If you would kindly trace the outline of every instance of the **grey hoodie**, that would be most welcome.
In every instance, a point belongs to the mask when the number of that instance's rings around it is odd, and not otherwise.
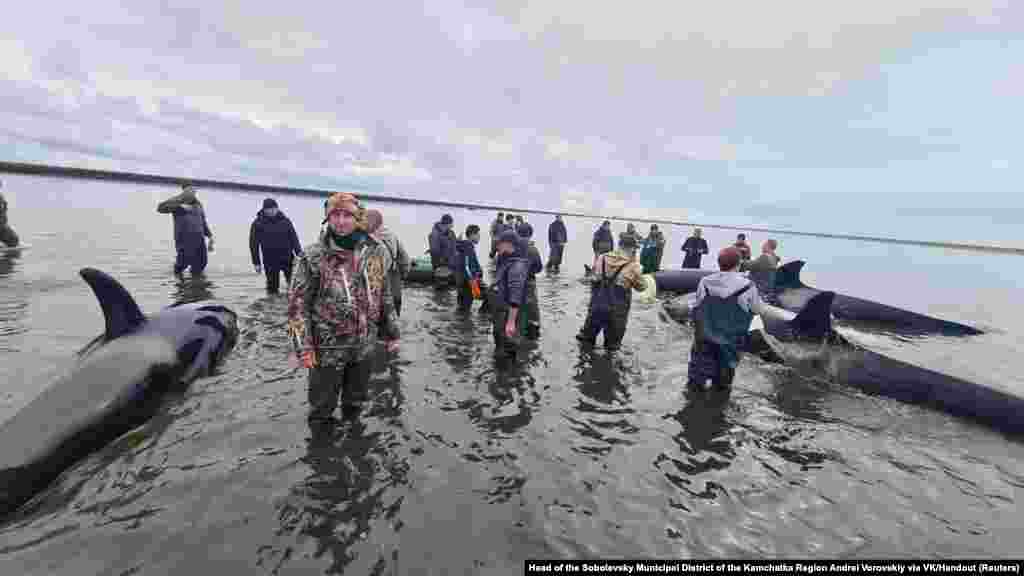
[[[727,298],[752,282],[749,278],[738,272],[718,272],[702,278],[699,283],[695,298],[692,303],[693,308],[698,307],[705,295],[709,293],[720,298]],[[740,295],[737,302],[741,308],[756,315],[761,313],[765,305],[758,293],[756,285],[752,285],[747,291]]]

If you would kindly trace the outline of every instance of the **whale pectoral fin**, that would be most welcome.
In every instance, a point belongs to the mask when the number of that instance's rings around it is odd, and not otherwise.
[[[101,306],[105,319],[105,340],[111,340],[117,338],[138,328],[147,319],[127,290],[116,280],[107,274],[99,270],[91,268],[83,268],[79,272],[84,281],[90,286]]]
[[[810,299],[804,307],[789,324],[795,335],[804,338],[817,340],[825,338],[831,331],[831,307],[835,292],[821,292]]]

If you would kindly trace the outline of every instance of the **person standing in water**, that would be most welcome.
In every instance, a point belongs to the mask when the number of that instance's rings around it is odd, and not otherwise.
[[[502,360],[515,359],[526,331],[526,315],[522,313],[522,307],[526,304],[529,273],[529,264],[526,254],[526,245],[514,230],[507,230],[498,238],[498,249],[497,270],[490,297],[496,357]]]
[[[386,250],[366,232],[365,210],[351,193],[335,193],[328,199],[327,214],[328,227],[316,243],[306,248],[304,256],[299,259],[289,296],[288,313],[288,328],[294,346],[303,366],[309,370],[308,382],[309,420],[311,424],[329,422],[337,406],[340,393],[343,417],[357,417],[366,399],[371,366],[370,357],[380,336],[386,341],[388,352],[398,349],[399,331],[393,307],[393,299],[387,275]]]
[[[402,283],[409,271],[410,259],[403,245],[397,235],[384,226],[382,213],[374,209],[366,210],[367,231],[385,250],[388,260],[385,267],[391,289],[396,316],[400,316],[402,304]]]
[[[635,253],[637,248],[634,236],[628,235],[621,238],[618,250],[597,256],[593,264],[594,275],[588,312],[584,325],[576,337],[581,343],[595,346],[597,336],[603,332],[605,349],[614,350],[619,348],[627,328],[633,290],[640,292],[646,290],[646,283],[642,276],[641,266],[636,262]]]
[[[595,232],[593,238],[592,245],[595,256],[613,251],[614,246],[614,239],[611,230],[611,222],[606,219]]]
[[[647,242],[653,242],[655,252],[654,271],[660,271],[664,252],[664,247],[666,244],[666,240],[664,235],[660,230],[657,224],[652,224],[647,238]]]
[[[9,248],[17,247],[20,242],[19,237],[10,226],[8,220],[8,205],[4,195],[0,191],[0,242]],[[4,185],[0,180],[0,190]]]
[[[204,209],[191,185],[182,185],[182,193],[158,204],[157,213],[173,215],[176,256],[173,272],[177,275],[182,274],[185,268],[190,268],[193,274],[199,274],[204,271],[208,261],[208,253],[214,250],[214,239],[206,219]],[[209,238],[209,246],[207,246],[205,238]]]
[[[627,226],[627,230],[619,235],[620,245],[622,241],[626,236],[630,236],[633,238],[633,242],[635,246],[641,246],[645,239],[637,232],[633,223],[629,223]]]
[[[549,246],[550,252],[547,266],[550,271],[557,272],[559,271],[564,252],[564,247],[567,242],[567,230],[560,214],[558,214],[549,226],[548,234],[549,238]]]
[[[751,259],[751,250],[749,245],[746,240],[746,235],[743,233],[738,233],[736,242],[733,245],[740,253],[742,261],[747,261]]]
[[[718,253],[719,272],[702,278],[699,283],[690,316],[694,319],[695,333],[688,368],[688,381],[691,386],[706,390],[714,386],[724,389],[730,389],[741,355],[740,350],[747,336],[753,316],[762,313],[764,304],[754,283],[739,273],[741,255],[737,247],[729,246]]]
[[[496,251],[497,239],[505,229],[505,221],[503,212],[498,212],[497,217],[491,224],[490,228],[491,246],[489,258],[493,260],[496,255]]]
[[[472,307],[474,297],[471,283],[475,281],[480,289],[484,289],[482,281],[483,272],[478,260],[475,246],[480,242],[480,227],[472,223],[466,228],[463,239],[456,241],[454,264],[454,271],[456,279],[457,301],[457,309],[461,312],[468,312]],[[485,300],[480,309],[482,312],[487,309]]]
[[[682,251],[685,253],[683,265],[683,269],[699,269],[701,265],[702,256],[709,253],[708,246],[706,240],[702,238],[702,232],[701,228],[695,228],[691,237],[687,238],[682,247]]]
[[[527,316],[526,337],[531,340],[538,340],[540,333],[540,319],[539,302],[537,291],[536,275],[543,271],[544,267],[540,253],[532,239],[533,230],[531,224],[523,223],[518,227],[517,232],[525,246],[528,265],[527,299],[525,312]]]
[[[749,272],[749,277],[756,285],[765,302],[774,305],[780,305],[775,292],[775,278],[780,259],[775,252],[777,248],[777,240],[769,239],[762,244],[762,252],[759,257],[751,261],[745,261],[741,263],[740,270]]]
[[[290,285],[295,255],[301,256],[302,248],[293,225],[289,218],[280,211],[277,202],[272,198],[268,198],[263,201],[262,207],[250,228],[249,243],[253,265],[257,273],[265,272],[267,282],[266,287],[269,294],[277,294],[279,290],[280,275],[284,275],[286,286]]]

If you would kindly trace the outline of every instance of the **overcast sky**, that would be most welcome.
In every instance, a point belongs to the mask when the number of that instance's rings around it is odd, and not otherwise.
[[[713,222],[777,225],[812,230],[954,240],[995,239],[987,221],[1017,230],[1022,217],[1024,57],[1024,3],[1019,0],[665,1],[409,2],[49,2],[36,0],[8,7],[0,26],[0,159],[317,187],[360,189],[415,197],[507,203],[512,206],[668,216]]]

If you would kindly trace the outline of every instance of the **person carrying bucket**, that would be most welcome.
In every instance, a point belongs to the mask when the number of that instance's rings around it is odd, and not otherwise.
[[[488,310],[487,301],[484,297],[483,272],[478,260],[475,246],[480,242],[480,227],[472,223],[465,230],[464,239],[456,241],[455,255],[453,266],[456,279],[457,301],[457,309],[461,312],[468,312],[471,308],[474,300],[483,300],[479,312],[483,313]]]
[[[594,275],[588,312],[584,325],[575,338],[586,345],[595,345],[597,336],[604,332],[604,345],[607,350],[615,350],[619,348],[627,328],[632,299],[632,290],[643,293],[647,288],[647,281],[643,278],[640,265],[636,261],[636,238],[632,235],[623,235],[620,239],[619,250],[596,256],[593,266]]]

